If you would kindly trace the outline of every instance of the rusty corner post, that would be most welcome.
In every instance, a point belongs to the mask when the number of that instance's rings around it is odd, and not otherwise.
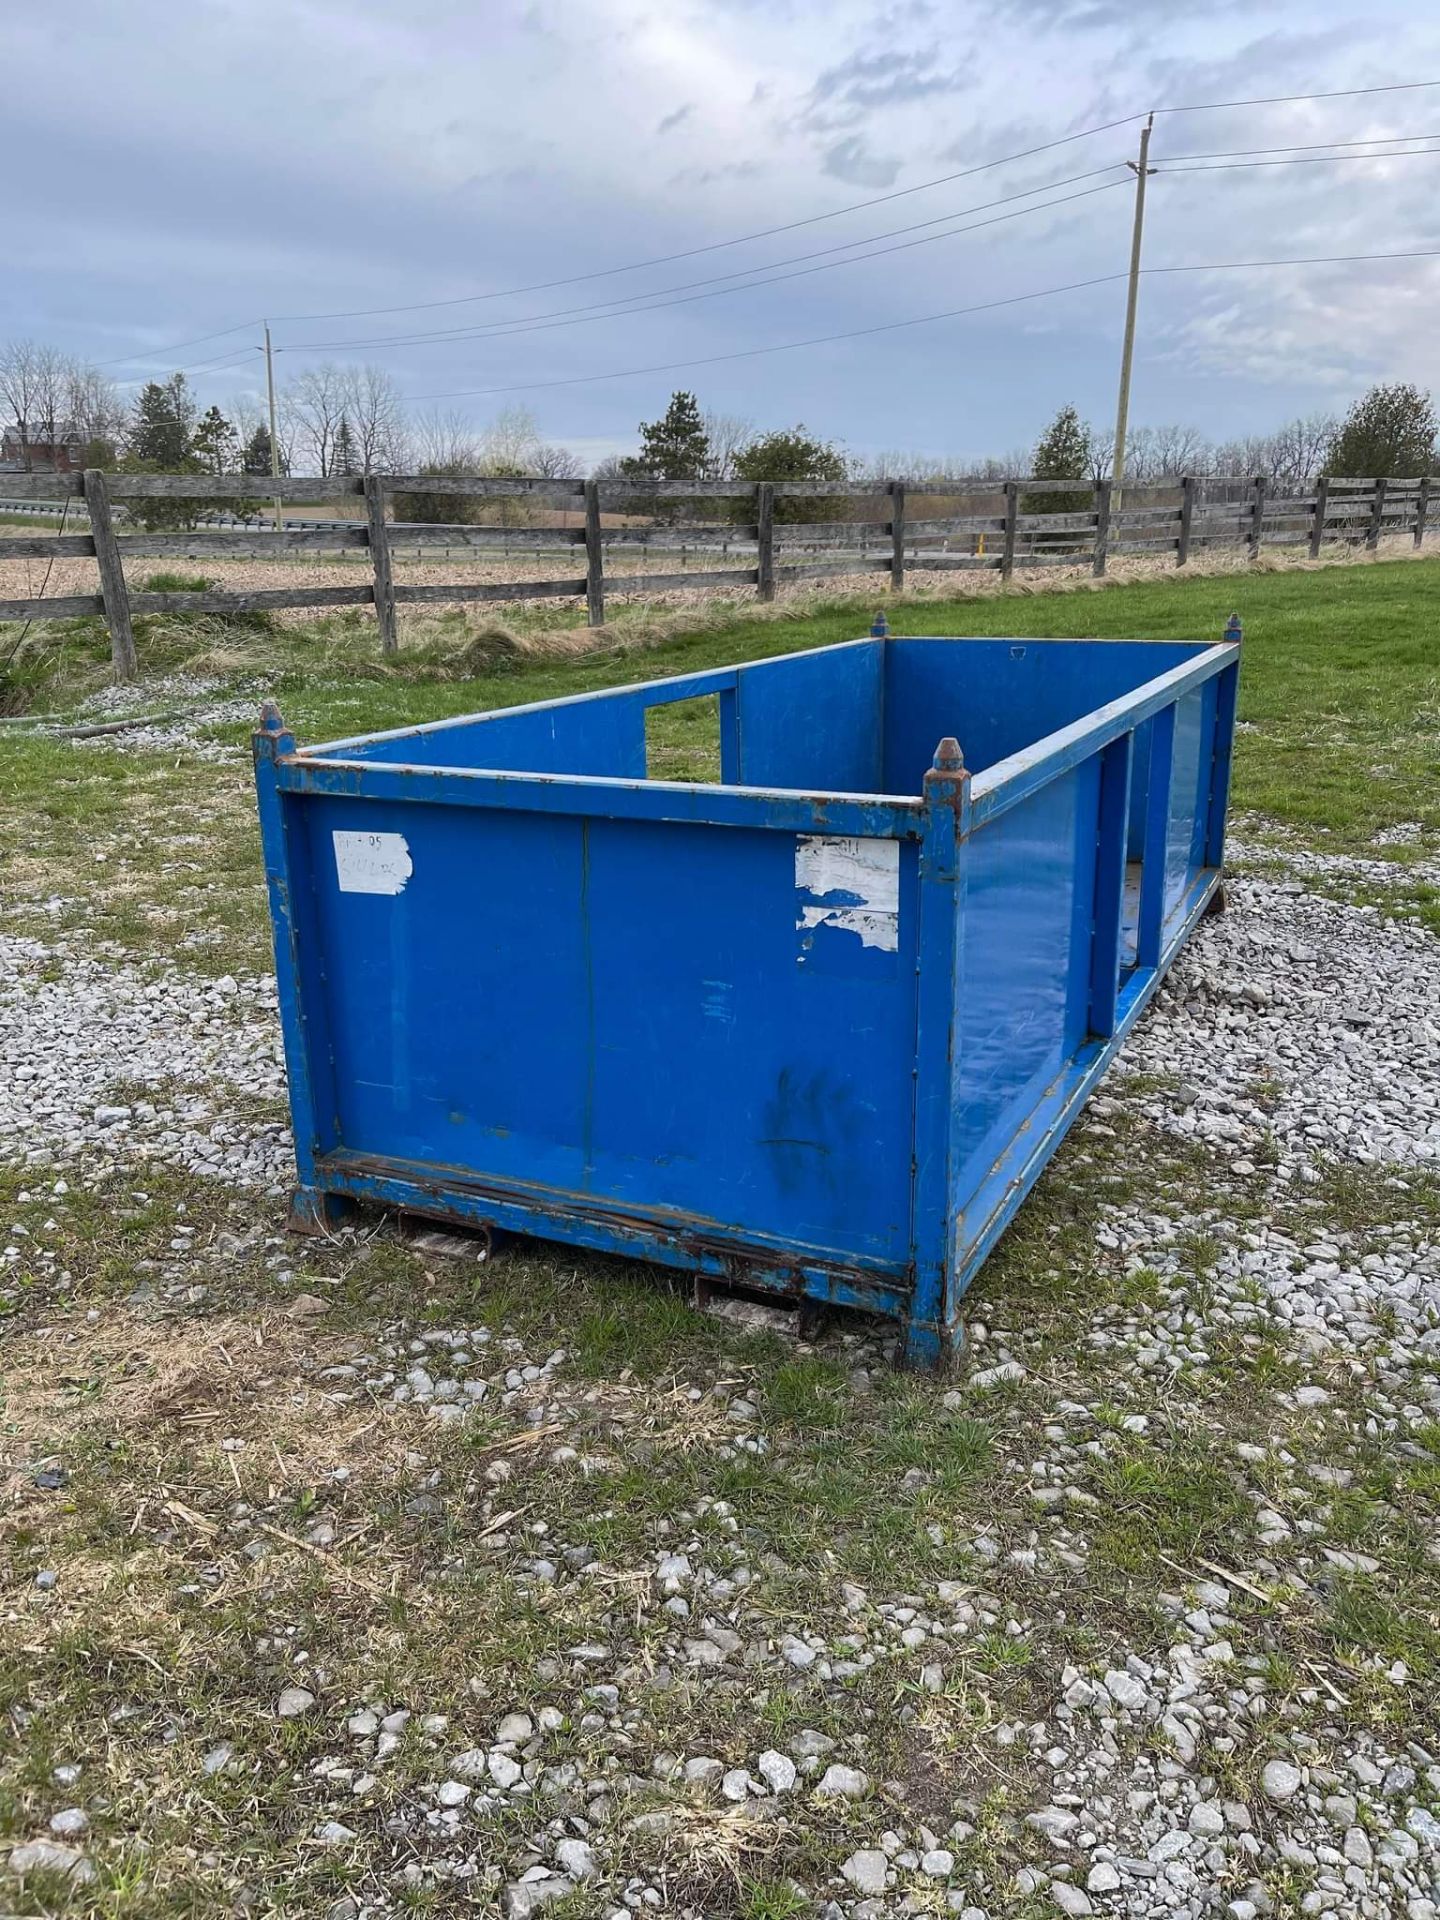
[[[304,847],[289,834],[284,794],[280,784],[281,764],[296,755],[296,743],[273,698],[263,702],[258,727],[252,736],[262,855],[272,919],[278,1007],[290,1093],[297,1185],[287,1222],[293,1231],[323,1235],[344,1214],[344,1205],[316,1188],[314,1163],[322,1148],[321,1097],[311,1065],[328,1060],[328,1037],[314,1028],[321,1009],[302,1007],[300,953],[303,939],[316,937],[300,924],[314,912]],[[327,1105],[333,1111],[333,1092]]]
[[[133,681],[138,675],[138,665],[127,589],[120,550],[115,536],[105,474],[97,469],[86,469],[83,475],[82,489],[90,520],[106,621],[110,636],[112,664],[117,681]]]
[[[906,1366],[934,1368],[953,1360],[963,1346],[958,1297],[953,1290],[959,1222],[952,1218],[951,1142],[960,1068],[956,1035],[964,878],[961,852],[970,822],[970,778],[958,741],[949,735],[940,741],[924,781],[924,815],[919,860],[919,910],[917,940],[917,1050],[912,1225],[912,1296],[902,1335],[902,1358]]]

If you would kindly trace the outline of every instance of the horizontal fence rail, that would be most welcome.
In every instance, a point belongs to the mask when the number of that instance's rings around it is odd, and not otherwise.
[[[583,598],[591,625],[604,623],[607,594],[742,589],[769,601],[782,584],[883,572],[898,593],[910,572],[989,571],[1008,579],[1016,569],[1087,567],[1099,577],[1114,554],[1172,558],[1175,565],[1228,546],[1254,558],[1265,548],[1305,548],[1313,558],[1329,543],[1376,549],[1382,539],[1408,535],[1418,549],[1429,530],[1432,478],[1323,477],[1306,493],[1282,487],[1265,475],[1246,480],[1191,477],[1114,494],[1110,483],[1023,477],[1006,480],[896,480],[880,483],[607,480],[446,474],[279,478],[262,475],[124,474],[89,471],[82,474],[0,474],[0,514],[32,514],[61,531],[0,536],[0,560],[95,559],[99,591],[0,600],[0,622],[105,617],[117,677],[134,677],[133,613],[232,613],[317,607],[374,606],[383,651],[398,648],[398,606]],[[333,586],[163,592],[131,589],[125,563],[137,559],[260,559],[363,552],[368,556],[370,580]],[[538,579],[434,584],[394,578],[394,559],[449,557],[456,551],[489,559],[529,556],[565,571]],[[451,497],[490,503],[496,524],[397,521],[394,508]],[[184,531],[130,531],[147,501],[204,502]],[[284,520],[283,507],[351,502],[355,518]],[[562,525],[508,524],[538,510],[562,513]],[[69,531],[71,512],[89,531]],[[253,524],[267,510],[274,525]]]

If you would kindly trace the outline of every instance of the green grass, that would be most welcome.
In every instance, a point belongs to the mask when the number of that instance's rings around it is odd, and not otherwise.
[[[139,582],[139,591],[160,593],[203,592],[209,591],[214,583],[204,575],[186,574],[180,572],[161,570],[150,574]]]
[[[1159,1382],[1082,1337],[1187,1307],[1204,1318],[1221,1246],[1263,1208],[1302,1246],[1320,1230],[1353,1236],[1347,1259],[1440,1204],[1433,1181],[1371,1169],[1325,1170],[1321,1184],[1277,1201],[1209,1154],[1111,1115],[1103,1129],[1082,1121],[977,1280],[969,1308],[1026,1366],[1015,1385],[946,1407],[944,1383],[889,1374],[866,1349],[796,1346],[694,1315],[679,1280],[634,1263],[523,1244],[490,1265],[425,1260],[385,1229],[342,1244],[282,1242],[281,1202],[131,1166],[57,1198],[32,1170],[0,1169],[0,1213],[28,1230],[8,1290],[3,1417],[19,1458],[61,1457],[71,1478],[57,1496],[25,1494],[5,1542],[7,1594],[18,1624],[0,1658],[0,1705],[31,1712],[26,1741],[0,1761],[0,1832],[35,1834],[56,1805],[51,1767],[72,1758],[106,1786],[91,1845],[101,1876],[92,1893],[55,1891],[54,1910],[117,1917],[230,1910],[243,1879],[277,1915],[316,1913],[395,1855],[384,1821],[440,1770],[439,1754],[406,1747],[362,1810],[354,1849],[320,1856],[307,1840],[321,1797],[313,1768],[336,1749],[336,1712],[367,1694],[451,1715],[456,1748],[482,1736],[496,1701],[586,1711],[566,1650],[604,1638],[626,1664],[624,1753],[595,1732],[582,1770],[645,1768],[657,1751],[712,1752],[739,1766],[799,1727],[817,1727],[943,1834],[960,1795],[985,1804],[956,1883],[984,1864],[990,1911],[1029,1911],[997,1889],[1016,1864],[1013,1814],[1029,1804],[1024,1751],[999,1758],[992,1727],[1052,1712],[1061,1668],[1168,1643],[1156,1594],[1200,1567],[1254,1568],[1260,1502],[1377,1562],[1378,1571],[1232,1597],[1236,1657],[1257,1659],[1302,1726],[1334,1718],[1333,1701],[1307,1707],[1318,1665],[1349,1701],[1347,1723],[1399,1730],[1434,1719],[1440,1592],[1427,1546],[1440,1512],[1440,1427],[1369,1433],[1370,1385],[1342,1377],[1318,1414],[1283,1404],[1305,1364],[1266,1337],[1214,1330],[1211,1364]],[[893,606],[896,632],[1216,636],[1236,604],[1247,628],[1236,801],[1317,846],[1363,849],[1374,827],[1412,819],[1437,828],[1435,604],[1440,561]],[[237,973],[270,965],[248,768],[25,736],[0,742],[6,927],[112,938],[133,955]],[[290,723],[309,740],[785,651],[863,633],[872,602],[801,618],[706,613],[693,630],[627,651],[649,630],[622,616],[601,653],[531,660],[458,616],[414,633],[392,675],[361,620],[229,635],[156,618],[140,632],[146,667],[280,691]],[[950,1581],[997,1597],[994,1621],[945,1649],[887,1654],[842,1690],[762,1667],[722,1688],[669,1665],[668,1622],[632,1576],[693,1537],[749,1567],[752,1632],[869,1628],[874,1603]],[[565,1425],[548,1446],[521,1444],[528,1412],[493,1393],[461,1430],[386,1403],[324,1404],[319,1371],[392,1336],[463,1324],[570,1357],[543,1394]],[[723,1920],[799,1920],[792,1875],[814,1887],[891,1815],[875,1801],[818,1815],[798,1797],[755,1853],[666,1855],[667,1884]],[[1175,1264],[1132,1271],[1096,1241],[1104,1210],[1130,1199],[1184,1227]],[[649,741],[652,775],[713,778],[714,705],[660,709]],[[80,687],[104,672],[104,637],[93,625],[49,636],[58,659],[27,658],[32,685]],[[267,1712],[294,1642],[324,1671],[328,1717],[280,1725]],[[525,1587],[537,1520],[597,1554],[603,1576]],[[1083,1452],[1067,1482],[1081,1501],[1044,1511],[1028,1476],[1056,1419]],[[333,1515],[339,1544],[328,1560],[283,1545],[251,1562],[238,1503],[290,1535]],[[202,1250],[203,1300],[165,1303],[179,1208]],[[1085,1544],[1084,1566],[1029,1573],[1013,1557],[1057,1527]],[[534,1812],[488,1829],[491,1858],[514,1857]],[[236,1743],[238,1768],[203,1779],[199,1756],[221,1736]],[[319,1322],[290,1322],[283,1309],[302,1288],[329,1303]],[[1321,1488],[1292,1462],[1345,1465],[1351,1485]],[[180,1524],[161,1504],[171,1494],[215,1531]],[[944,1660],[941,1692],[921,1688],[921,1662]],[[448,1911],[444,1888],[409,1901],[414,1911]],[[63,1571],[51,1597],[33,1586],[40,1567]],[[1382,1674],[1398,1658],[1412,1670],[1403,1690]],[[506,1534],[487,1530],[506,1507],[523,1516]],[[562,1438],[588,1468],[551,1456]],[[727,1417],[742,1393],[754,1420]]]
[[[1234,804],[1336,851],[1366,851],[1375,830],[1409,820],[1440,832],[1440,660],[1433,643],[1434,606],[1440,603],[1440,560],[1115,585],[1093,593],[1044,593],[894,604],[893,631],[1216,639],[1237,605],[1246,624]],[[552,697],[848,639],[868,628],[869,600],[798,616],[711,607],[660,625],[621,612],[598,650],[559,658],[518,655],[509,632],[448,615],[410,638],[393,668],[377,660],[373,624],[352,616],[261,632],[197,617],[149,617],[139,636],[147,671],[189,668],[252,691],[274,690],[299,738],[309,741]],[[23,924],[26,896],[60,893],[76,903],[62,914],[141,951],[169,951],[181,926],[214,938],[196,961],[218,972],[268,965],[266,927],[248,775],[181,758],[177,762],[28,735],[6,740],[0,762],[0,820],[16,866],[45,862],[16,896]],[[713,698],[660,708],[650,724],[650,768],[657,777],[714,778],[717,718]],[[69,675],[89,685],[105,674],[104,632],[92,621],[46,631],[45,651],[16,661],[30,696],[47,704]],[[1438,890],[1421,882],[1396,889],[1387,907],[1440,926]],[[205,854],[176,854],[151,821],[204,821]],[[516,632],[543,635],[543,623],[521,611]],[[242,747],[245,727],[218,728],[214,737]],[[1401,876],[1410,848],[1390,850]]]

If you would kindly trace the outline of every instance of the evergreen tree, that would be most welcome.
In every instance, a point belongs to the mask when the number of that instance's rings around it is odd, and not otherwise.
[[[1072,405],[1061,408],[1037,443],[1031,463],[1032,474],[1038,479],[1085,481],[1090,472],[1091,432]],[[1075,494],[1034,492],[1023,497],[1021,512],[1040,514],[1063,513],[1088,510],[1090,500]]]
[[[147,382],[136,402],[128,436],[128,458],[153,472],[178,472],[191,470],[192,440],[196,423],[196,407],[183,373],[178,372],[165,382]]]
[[[218,407],[212,405],[196,424],[191,438],[191,450],[204,471],[216,474],[233,471],[236,463],[237,453],[235,432],[229,421],[222,415]]]
[[[1375,385],[1353,405],[1331,442],[1326,464],[1327,474],[1349,478],[1413,478],[1431,471],[1435,462],[1436,420],[1432,399],[1412,384],[1396,383]]]
[[[330,470],[333,476],[350,476],[356,473],[359,465],[355,439],[347,418],[342,415],[333,445]]]
[[[849,475],[845,454],[833,444],[810,434],[802,423],[790,429],[772,430],[753,439],[734,456],[734,471],[738,480],[755,482],[844,481]],[[806,523],[849,516],[850,502],[843,496],[821,495],[808,497],[782,496],[775,503],[777,520]],[[740,502],[740,518],[751,519],[754,510],[751,502]]]
[[[136,402],[130,422],[124,470],[145,473],[194,473],[204,469],[194,449],[197,410],[183,373],[177,371],[168,381],[147,383]],[[200,506],[194,500],[159,498],[138,499],[129,504],[131,518],[147,532],[194,526]]]
[[[268,427],[261,425],[255,429],[243,450],[241,457],[241,472],[248,474],[269,475],[272,469],[271,460],[271,441]],[[282,449],[279,466],[282,476],[289,471]]]
[[[641,452],[624,460],[624,471],[630,477],[677,481],[699,480],[706,475],[710,455],[709,440],[695,395],[684,390],[673,393],[665,414],[657,421],[640,424]]]

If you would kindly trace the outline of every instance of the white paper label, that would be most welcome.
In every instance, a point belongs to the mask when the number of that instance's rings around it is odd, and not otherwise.
[[[341,891],[378,895],[396,895],[402,892],[414,869],[406,839],[400,833],[333,830],[333,837],[338,885]]]
[[[802,836],[798,837],[795,866],[797,891],[801,897],[797,925],[801,930],[827,926],[854,932],[865,946],[896,952],[898,945],[899,890],[899,841],[885,837]]]

